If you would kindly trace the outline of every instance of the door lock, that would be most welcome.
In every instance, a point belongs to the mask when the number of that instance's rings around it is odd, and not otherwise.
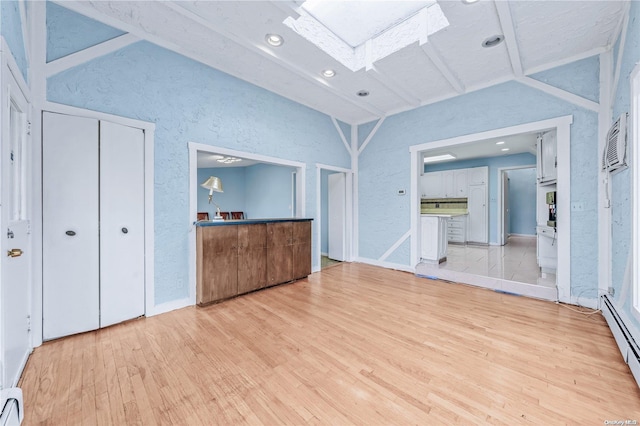
[[[20,249],[14,249],[8,250],[7,255],[10,257],[18,257],[22,255],[23,253],[24,252]]]

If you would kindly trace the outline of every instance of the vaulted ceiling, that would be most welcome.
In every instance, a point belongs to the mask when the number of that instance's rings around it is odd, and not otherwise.
[[[472,3],[460,0],[439,0],[435,1],[449,25],[402,47],[380,60],[369,55],[364,68],[353,71],[329,54],[330,49],[319,47],[284,22],[307,16],[301,1],[62,1],[60,5],[177,52],[348,123],[362,123],[503,82],[524,77],[566,63],[600,53],[611,47],[619,33],[626,2],[609,0],[591,1],[507,1],[481,0]],[[270,46],[264,38],[268,33],[283,36],[284,42],[280,47]],[[504,35],[504,41],[492,47],[483,47],[481,42],[495,35]],[[353,26],[369,20],[369,16],[353,16]],[[328,79],[320,73],[328,68],[334,70],[336,75]],[[413,28],[408,25],[397,31],[398,39]],[[357,96],[358,91],[369,92],[367,97]]]

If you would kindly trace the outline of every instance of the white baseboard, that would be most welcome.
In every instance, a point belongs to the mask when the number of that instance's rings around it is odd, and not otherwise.
[[[193,306],[194,304],[190,298],[184,298],[164,303],[154,306],[151,312],[147,312],[145,316],[149,317],[157,315],[179,309],[189,306]]]
[[[386,262],[368,258],[356,257],[355,262],[367,264],[375,266],[379,266],[387,269],[391,269],[403,271],[413,273],[415,273],[415,268],[408,265],[399,264],[390,262]]]

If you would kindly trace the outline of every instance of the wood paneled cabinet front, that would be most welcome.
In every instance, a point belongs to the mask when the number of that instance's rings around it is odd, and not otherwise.
[[[202,305],[218,301],[263,288],[305,277],[311,273],[311,221],[293,221],[291,222],[271,222],[255,224],[224,225],[216,226],[198,226],[197,231],[197,303]]]
[[[197,303],[204,304],[238,295],[238,226],[217,226],[215,227],[197,227]]]

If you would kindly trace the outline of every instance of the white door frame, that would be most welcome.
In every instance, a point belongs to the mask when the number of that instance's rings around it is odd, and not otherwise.
[[[32,160],[32,147],[34,143],[29,127],[31,122],[32,110],[31,92],[4,38],[0,37],[1,42],[0,53],[0,83],[2,87],[0,91],[0,114],[2,125],[0,133],[0,149],[4,149],[4,144],[11,142],[8,132],[11,127],[7,125],[10,119],[9,103],[12,99],[11,92],[20,92],[20,97],[24,99],[26,105],[20,105],[25,108],[26,121],[26,138],[23,153],[23,163],[27,170],[23,170],[23,187],[27,197],[22,207],[26,215],[26,219],[30,224],[33,220],[33,212],[32,199],[29,195],[33,196],[33,186],[31,180],[31,172],[34,167]],[[31,267],[27,284],[27,292],[28,314],[33,316],[33,288],[32,284],[34,275]],[[34,261],[35,244],[32,233],[25,248],[32,266]],[[5,363],[4,354],[0,351],[0,389],[4,389],[5,375]],[[33,336],[33,327],[28,340],[28,354],[35,345]],[[5,349],[5,336],[3,330],[0,326],[0,347]],[[25,356],[19,368],[19,378],[29,356]],[[0,298],[4,287],[7,283],[0,279]],[[0,323],[4,314],[1,302],[0,305]],[[0,263],[0,277],[4,273]],[[6,219],[2,215],[0,208],[0,219]],[[9,386],[16,386],[18,383],[13,383]],[[0,182],[4,188],[4,181]],[[1,222],[5,224],[9,221]]]
[[[317,209],[316,216],[318,224],[316,231],[316,260],[313,272],[318,272],[321,268],[321,239],[322,235],[321,225],[322,221],[321,190],[321,174],[322,170],[337,172],[341,172],[345,174],[346,181],[345,220],[345,262],[352,262],[354,257],[353,249],[354,223],[353,201],[354,193],[354,174],[351,169],[316,163],[316,203]]]
[[[504,232],[505,232],[503,220],[504,203],[503,196],[503,184],[502,178],[504,173],[510,171],[515,170],[532,168],[536,168],[535,164],[531,165],[513,166],[508,167],[498,168],[497,171],[497,219],[496,221],[498,233],[498,245],[501,245],[501,243],[504,239]],[[537,205],[536,206],[536,214],[537,212]],[[535,203],[537,204],[537,198]]]
[[[188,218],[189,240],[189,294],[188,298],[170,302],[173,306],[172,309],[185,306],[195,305],[196,301],[196,239],[195,224],[197,216],[197,193],[199,185],[197,178],[197,158],[198,152],[202,152],[242,158],[270,164],[295,168],[296,211],[293,217],[305,218],[306,212],[306,163],[273,157],[194,142],[188,142],[189,158],[189,214]]]
[[[411,190],[411,262],[413,270],[420,261],[419,221],[420,209],[420,193],[418,185],[422,152],[437,148],[468,144],[479,140],[504,137],[515,134],[536,132],[546,130],[557,129],[558,157],[558,168],[557,187],[558,193],[567,194],[558,200],[558,210],[566,213],[558,217],[558,261],[557,280],[559,301],[568,303],[572,303],[570,287],[571,281],[571,258],[570,235],[571,231],[570,186],[570,129],[573,118],[572,114],[551,119],[528,123],[430,142],[410,146]]]
[[[145,214],[145,316],[151,316],[164,312],[161,308],[155,306],[154,253],[154,144],[155,124],[101,112],[89,110],[47,101],[42,104],[42,110],[35,110],[36,121],[41,122],[42,111],[71,115],[107,121],[144,130],[145,138],[144,168],[145,190],[144,210]],[[42,342],[42,266],[42,204],[42,149],[41,136],[38,143],[33,144],[34,154],[34,170],[33,190],[37,195],[34,199],[34,223],[33,232],[34,236],[33,252],[39,254],[37,261],[34,256],[34,269],[39,272],[34,280],[32,329],[34,337],[34,346],[39,346]],[[35,128],[42,129],[39,122]]]

